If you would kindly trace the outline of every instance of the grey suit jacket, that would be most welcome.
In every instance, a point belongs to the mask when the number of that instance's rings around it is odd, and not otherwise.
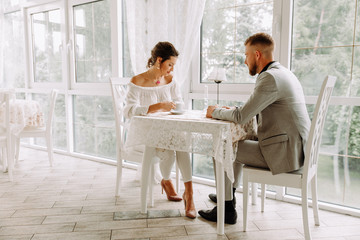
[[[311,122],[306,108],[302,86],[295,75],[291,71],[284,67],[279,62],[274,62],[269,66],[267,70],[259,74],[256,80],[254,91],[242,108],[228,109],[216,109],[212,115],[213,118],[227,120],[239,123],[245,123],[258,114],[258,139],[261,152],[272,173],[277,174],[297,170],[302,167],[304,160],[304,149],[306,141],[308,137]]]

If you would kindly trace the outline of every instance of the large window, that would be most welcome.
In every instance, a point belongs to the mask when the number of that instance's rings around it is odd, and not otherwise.
[[[244,63],[245,58],[244,51],[245,51],[244,42],[248,36],[260,31],[266,32],[272,34],[273,1],[255,0],[250,1],[244,0],[231,1],[216,0],[212,1],[207,1],[206,3],[201,32],[200,67],[200,88],[204,88],[204,85],[215,85],[207,80],[207,78],[214,67],[221,67],[226,69],[226,73],[227,81],[223,83],[229,85],[227,89],[223,84],[220,88],[224,90],[221,94],[222,99],[226,98],[225,96],[228,89],[234,88],[233,85],[237,84],[237,88],[242,88],[243,83],[254,83],[256,77],[251,77],[248,73],[247,67]],[[213,164],[211,158],[199,155],[193,155],[193,175],[214,179]],[[202,110],[207,106],[201,98],[193,100],[193,109]],[[221,100],[218,104],[231,106],[243,104],[238,98],[236,101],[226,100]],[[216,105],[216,100],[209,100],[208,105]]]
[[[55,88],[60,90],[56,103],[53,133],[55,149],[113,160],[115,156],[115,138],[113,106],[111,101],[109,85],[109,78],[112,74],[112,52],[111,18],[116,19],[112,14],[110,3],[117,7],[116,1],[98,0],[42,1],[41,5],[28,3],[22,12],[20,7],[23,2],[8,0],[0,7],[5,7],[4,22],[3,26],[6,34],[4,51],[3,62],[4,69],[2,78],[7,79],[4,87],[29,88],[17,97],[37,100],[40,104],[46,117],[48,105],[48,93],[50,89]],[[27,141],[45,147],[45,142],[40,140]],[[25,62],[29,65],[27,75]]]
[[[245,0],[231,1],[215,0],[213,1],[207,1],[204,14],[202,26],[201,53],[201,82],[208,82],[207,78],[214,67],[223,67],[226,69],[227,83],[245,83],[254,82],[255,78],[249,76],[247,67],[243,64],[245,59],[244,52],[244,42],[248,36],[260,31],[272,34],[273,1],[256,0],[250,1]]]
[[[329,5],[329,1],[307,0],[296,0],[294,4],[291,62],[291,69],[298,77],[304,88],[305,96],[318,95],[321,84],[327,74],[337,76],[337,81],[333,94],[341,105],[333,105],[329,107],[322,140],[321,152],[319,160],[318,176],[319,196],[320,200],[353,207],[360,208],[360,202],[355,199],[360,199],[360,137],[359,133],[360,125],[359,115],[360,107],[360,99],[352,98],[360,95],[359,55],[360,51],[359,4],[358,0],[333,1]],[[298,194],[295,190],[288,189],[288,193]],[[309,105],[309,113],[311,117],[313,105]]]
[[[24,23],[22,15],[20,11],[10,12],[6,13],[7,8],[4,7],[5,12],[4,17],[4,21],[3,28],[4,32],[2,35],[7,37],[3,38],[4,42],[3,49],[3,73],[1,77],[2,83],[4,87],[12,87],[21,88],[25,87],[25,58],[24,43],[25,45],[24,36]]]
[[[60,9],[53,9],[51,10],[47,10],[42,12],[38,12],[31,14],[31,28],[33,48],[32,50],[33,56],[33,60],[34,82],[62,82],[62,71],[61,42],[61,24]]]
[[[75,70],[76,82],[82,83],[91,82],[89,83],[98,82],[108,82],[111,75],[111,59],[110,16],[110,10],[108,0],[92,2],[74,6],[73,9],[73,26],[75,50]]]

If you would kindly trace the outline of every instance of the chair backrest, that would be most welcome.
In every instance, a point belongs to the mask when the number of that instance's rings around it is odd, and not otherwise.
[[[58,90],[54,89],[53,89],[50,94],[50,103],[49,105],[48,116],[46,125],[46,129],[49,130],[52,128],[52,123],[53,121],[55,108],[56,100],[58,94]]]
[[[316,173],[317,171],[318,157],[321,140],[324,125],[331,95],[336,81],[336,77],[331,76],[327,76],[324,81],[321,88],[320,93],[318,97],[314,112],[309,134],[308,140],[306,144],[305,153],[305,158],[303,176],[304,180],[306,180],[306,183],[310,181]]]
[[[124,145],[123,147],[125,137],[126,125],[127,124],[123,114],[125,103],[127,91],[127,86],[130,82],[130,78],[125,78],[111,77],[110,80],[112,94],[114,111],[115,116],[116,130],[117,151],[122,150],[123,150]]]
[[[10,139],[11,130],[10,125],[10,103],[11,93],[5,92],[1,92],[0,95],[0,99],[1,115],[2,119],[0,119],[1,125],[0,127],[4,129],[0,129],[0,134],[1,132],[4,137],[6,134],[6,140]]]

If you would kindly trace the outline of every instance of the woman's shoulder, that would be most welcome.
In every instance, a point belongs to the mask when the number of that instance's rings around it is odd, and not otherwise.
[[[144,73],[140,73],[142,74],[139,74],[133,77],[132,78],[130,82],[135,85],[139,86],[143,86],[144,85],[146,80],[144,76]]]

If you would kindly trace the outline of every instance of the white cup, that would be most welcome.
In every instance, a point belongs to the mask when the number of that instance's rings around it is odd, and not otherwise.
[[[182,102],[176,102],[176,104],[175,102],[176,106],[174,110],[179,112],[183,111],[184,105]]]

